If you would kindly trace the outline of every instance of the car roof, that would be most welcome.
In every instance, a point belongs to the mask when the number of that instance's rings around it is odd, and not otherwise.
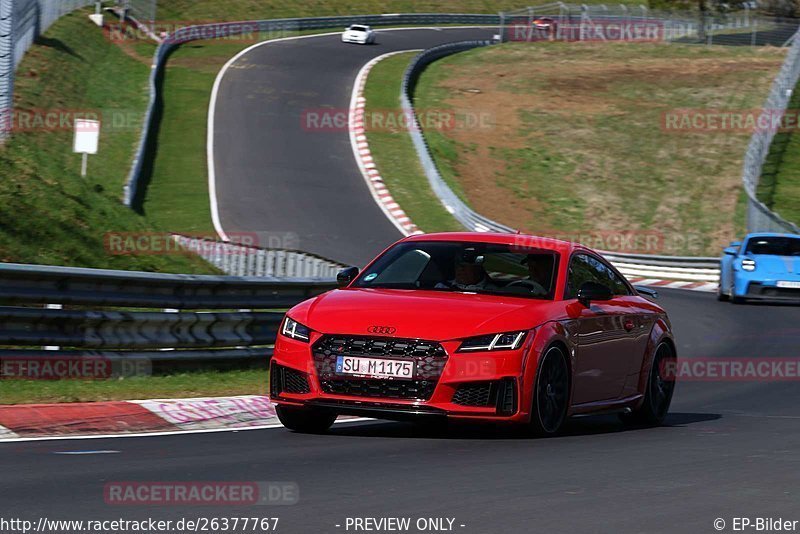
[[[441,232],[426,234],[416,234],[403,239],[404,242],[425,241],[438,241],[471,242],[498,244],[515,245],[525,248],[535,248],[555,251],[565,256],[569,255],[576,250],[591,251],[586,247],[580,244],[552,238],[516,233],[472,232]]]
[[[758,233],[753,233],[746,235],[745,239],[765,237],[781,237],[796,238],[800,238],[800,235],[796,234],[785,233],[771,232],[756,232]]]

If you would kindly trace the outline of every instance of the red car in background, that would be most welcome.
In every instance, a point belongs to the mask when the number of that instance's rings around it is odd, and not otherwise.
[[[353,267],[339,273],[339,288],[298,304],[288,312],[280,328],[271,363],[270,393],[281,422],[289,429],[310,433],[327,430],[338,415],[347,414],[387,419],[492,421],[528,424],[540,435],[556,434],[568,416],[617,411],[626,419],[660,425],[667,413],[675,386],[669,370],[677,355],[666,311],[641,295],[617,270],[598,254],[578,244],[524,235],[481,233],[444,233],[410,236],[389,247],[360,273]]]

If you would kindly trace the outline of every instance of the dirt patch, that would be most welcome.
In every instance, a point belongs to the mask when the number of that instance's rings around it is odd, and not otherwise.
[[[433,66],[435,77],[422,76],[418,107],[451,107],[457,115],[481,116],[480,126],[455,128],[441,133],[459,157],[450,159],[452,170],[474,209],[513,227],[533,232],[547,230],[580,231],[661,228],[679,237],[665,241],[666,253],[714,253],[736,234],[733,217],[739,196],[741,164],[749,135],[735,132],[698,133],[665,131],[663,113],[679,108],[715,110],[745,110],[759,108],[783,59],[783,51],[776,49],[709,48],[673,45],[558,45],[507,46],[475,51],[469,61],[458,57]]]

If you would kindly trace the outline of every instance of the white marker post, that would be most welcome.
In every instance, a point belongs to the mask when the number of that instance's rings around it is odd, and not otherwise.
[[[88,154],[97,154],[99,144],[100,122],[95,120],[79,119],[75,120],[74,152],[82,154],[81,176],[85,177],[87,173]]]

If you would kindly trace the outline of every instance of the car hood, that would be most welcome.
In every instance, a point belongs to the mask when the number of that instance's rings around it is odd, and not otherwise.
[[[800,276],[800,256],[751,255],[747,255],[755,260],[757,268],[756,272],[761,272],[773,274],[783,274],[788,273]]]
[[[304,302],[290,310],[289,316],[317,332],[332,334],[370,335],[369,328],[377,326],[394,328],[393,337],[438,340],[447,340],[477,335],[529,329],[547,321],[555,303],[551,301],[500,296],[415,290],[373,289],[348,289],[332,291]]]

